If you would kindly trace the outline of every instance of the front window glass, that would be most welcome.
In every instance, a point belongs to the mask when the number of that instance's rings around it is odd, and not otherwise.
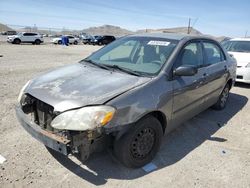
[[[250,51],[250,41],[228,41],[222,44],[227,51],[238,52],[245,52],[249,53]]]
[[[101,64],[108,66],[117,66],[128,69],[128,70],[143,74],[154,75],[158,73],[172,53],[178,42],[179,41],[173,40],[169,40],[164,38],[146,37],[126,37],[115,41],[95,53],[87,58],[87,59],[95,62]]]
[[[182,65],[189,65],[193,66],[198,67],[202,66],[203,62],[203,59],[201,49],[199,43],[195,42],[196,43],[191,43],[185,46],[182,51],[180,57],[179,63]]]

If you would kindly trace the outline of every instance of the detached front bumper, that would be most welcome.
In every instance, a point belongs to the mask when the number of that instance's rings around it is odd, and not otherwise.
[[[24,129],[36,139],[42,143],[46,146],[52,149],[65,155],[68,155],[70,152],[70,143],[71,141],[65,138],[52,133],[43,129],[38,125],[31,121],[30,120],[26,114],[17,106],[16,109],[15,107],[17,117],[20,123]]]

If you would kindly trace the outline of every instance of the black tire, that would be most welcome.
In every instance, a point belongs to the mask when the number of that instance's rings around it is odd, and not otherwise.
[[[60,40],[58,40],[58,44],[62,44],[62,41]]]
[[[13,44],[20,44],[21,42],[21,40],[19,39],[14,39]]]
[[[228,84],[227,83],[223,90],[221,94],[220,95],[219,99],[218,100],[212,107],[213,109],[218,110],[223,110],[226,106],[229,96],[230,85]]]
[[[36,45],[40,45],[41,41],[38,39],[36,39],[35,42]]]
[[[98,45],[102,45],[102,42],[99,42]]]
[[[136,123],[127,133],[117,140],[114,141],[114,153],[118,160],[122,162],[126,166],[130,168],[138,168],[143,166],[149,163],[154,158],[160,147],[163,134],[163,130],[160,122],[155,117],[151,116],[147,116]]]
[[[79,43],[76,41],[74,41],[74,45],[77,45]]]

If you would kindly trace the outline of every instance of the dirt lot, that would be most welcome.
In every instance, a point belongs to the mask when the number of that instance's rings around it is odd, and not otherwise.
[[[224,111],[217,112],[210,109],[195,117],[173,132],[165,137],[160,151],[153,162],[158,168],[154,171],[147,173],[141,169],[134,170],[128,169],[119,164],[106,152],[95,155],[83,165],[74,159],[57,156],[53,157],[44,146],[30,136],[19,124],[15,116],[14,108],[20,88],[32,77],[53,68],[78,61],[99,48],[99,47],[81,45],[65,47],[53,45],[13,45],[5,43],[0,43],[0,63],[0,98],[2,102],[0,106],[0,154],[7,159],[0,167],[0,187],[92,187],[97,186],[118,187],[250,187],[250,107],[248,99],[250,98],[249,86],[242,84],[238,85],[232,89],[228,106]]]

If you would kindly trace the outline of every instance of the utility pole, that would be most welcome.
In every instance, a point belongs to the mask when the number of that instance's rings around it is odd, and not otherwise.
[[[191,18],[189,18],[188,25],[187,34],[190,34],[190,28]]]
[[[245,38],[247,38],[248,32],[248,30],[246,30],[245,34]]]

